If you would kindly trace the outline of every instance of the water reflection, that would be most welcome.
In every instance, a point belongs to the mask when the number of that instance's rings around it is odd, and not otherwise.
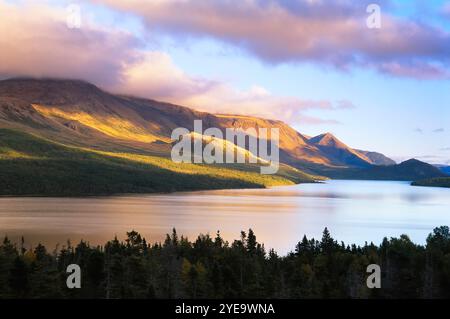
[[[56,243],[64,244],[69,237],[74,242],[84,239],[93,244],[102,244],[116,235],[122,239],[126,231],[134,229],[142,233],[149,241],[161,241],[172,228],[192,239],[200,233],[210,233],[213,237],[218,229],[226,240],[238,238],[241,230],[254,229],[259,240],[282,253],[292,249],[305,233],[309,237],[320,237],[324,227],[328,227],[336,239],[351,243],[363,244],[366,240],[379,243],[384,236],[397,236],[406,232],[414,241],[423,243],[428,233],[435,227],[441,225],[450,225],[450,189],[410,187],[408,183],[400,182],[346,181],[329,181],[323,184],[308,184],[268,189],[210,191],[157,195],[144,195],[97,198],[0,198],[0,235],[7,234],[17,241],[23,234],[27,242],[36,245],[38,241],[54,247]]]

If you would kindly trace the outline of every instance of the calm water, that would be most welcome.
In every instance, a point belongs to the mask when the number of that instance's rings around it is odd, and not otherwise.
[[[27,244],[41,242],[54,248],[57,243],[64,244],[69,237],[74,242],[84,239],[93,244],[102,244],[116,235],[123,240],[126,231],[134,229],[142,233],[149,241],[160,241],[175,226],[179,234],[187,235],[192,240],[200,233],[209,233],[213,236],[218,229],[226,240],[232,240],[239,237],[240,231],[253,228],[259,241],[281,253],[292,250],[305,233],[309,237],[320,238],[323,227],[328,227],[336,239],[351,243],[363,244],[367,240],[378,244],[384,236],[397,236],[406,232],[416,243],[423,243],[427,235],[435,226],[450,225],[450,189],[412,187],[406,182],[354,181],[329,181],[324,184],[308,184],[257,190],[233,190],[151,195],[124,196],[97,198],[0,198],[0,235],[7,235],[17,241],[21,235],[25,236]]]

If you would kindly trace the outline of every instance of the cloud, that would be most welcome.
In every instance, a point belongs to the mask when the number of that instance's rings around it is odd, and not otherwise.
[[[442,151],[450,151],[450,147],[446,147],[444,148],[439,149]]]
[[[117,92],[146,97],[180,104],[192,107],[199,110],[218,113],[249,115],[278,119],[294,124],[335,124],[339,122],[332,120],[325,120],[310,116],[305,113],[310,110],[324,110],[331,111],[354,107],[351,101],[345,100],[334,103],[327,100],[310,100],[284,96],[276,96],[263,87],[255,85],[245,90],[239,90],[227,83],[189,76],[175,65],[168,54],[160,52],[146,52],[143,59],[126,67],[121,82],[111,88]]]
[[[95,0],[121,10],[128,11],[142,18],[149,32],[153,33],[157,32],[167,34],[177,38],[205,37],[214,38],[242,49],[269,63],[300,62],[311,62],[344,70],[356,67],[373,69],[392,76],[422,79],[438,79],[450,77],[448,69],[450,62],[450,34],[442,29],[424,23],[397,17],[389,13],[390,1],[377,1],[382,10],[382,27],[378,29],[368,29],[366,25],[366,6],[373,1],[351,1],[341,0],[332,2],[303,0],[296,1],[280,0],[241,0],[238,5],[233,1],[226,0],[208,1],[186,0],[159,0],[155,1],[127,0]]]
[[[27,1],[14,5],[0,0],[0,30],[7,30],[0,39],[0,78],[23,76],[69,78],[84,79],[110,91],[140,96],[185,105],[201,110],[212,112],[252,115],[283,120],[292,124],[318,124],[322,123],[333,124],[338,122],[332,120],[316,118],[307,114],[308,110],[320,110],[331,111],[354,107],[350,101],[344,100],[335,103],[327,100],[312,100],[286,96],[277,96],[261,86],[255,85],[246,89],[237,89],[230,84],[212,79],[191,76],[176,66],[169,55],[162,52],[145,50],[138,39],[132,35],[120,30],[108,29],[84,21],[81,29],[69,29],[66,24],[67,13],[64,9]]]
[[[407,63],[389,62],[387,63],[381,63],[377,68],[384,73],[399,77],[405,77],[425,80],[440,79],[444,79],[449,77],[449,71],[442,66],[444,65],[434,65],[431,63],[417,62]]]
[[[445,132],[445,129],[443,128],[437,128],[432,130],[433,133],[441,133]],[[424,130],[421,128],[417,128],[413,130],[415,131],[414,132],[422,134],[424,133]]]
[[[353,109],[357,107],[350,101],[348,100],[341,100],[337,102],[338,104],[337,108],[338,107],[340,109]]]
[[[12,76],[59,77],[68,77],[84,79],[107,85],[113,84],[121,78],[124,63],[131,63],[138,59],[137,52],[133,48],[137,46],[137,39],[126,33],[112,30],[106,31],[91,25],[78,29],[69,29],[66,24],[66,10],[53,8],[43,5],[38,5],[28,2],[24,5],[13,5],[6,2],[0,2],[0,30],[3,30],[0,39],[0,74],[4,77]]]

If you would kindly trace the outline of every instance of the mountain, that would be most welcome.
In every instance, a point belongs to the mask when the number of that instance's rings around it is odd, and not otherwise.
[[[369,158],[345,145],[330,134],[326,134],[318,141],[318,137],[309,139],[286,124],[280,121],[247,116],[216,114],[200,112],[181,106],[140,98],[110,94],[89,83],[74,80],[34,79],[12,79],[0,81],[0,122],[7,127],[19,127],[27,131],[39,132],[40,134],[55,140],[90,146],[95,140],[95,146],[111,149],[123,148],[128,149],[138,148],[146,152],[161,154],[169,154],[171,145],[170,134],[174,128],[183,127],[193,130],[194,119],[202,119],[204,128],[217,127],[223,130],[230,127],[245,129],[252,128],[278,128],[280,133],[280,161],[301,169],[307,168],[309,163],[317,168],[324,167],[366,167],[372,163]]]
[[[303,136],[282,122],[257,118],[226,115],[215,115],[190,109],[185,107],[139,98],[109,94],[86,82],[67,80],[48,80],[19,79],[0,81],[0,119],[4,125],[13,126],[34,130],[57,139],[70,140],[77,143],[84,144],[87,138],[92,138],[104,147],[109,145],[115,147],[119,146],[127,148],[137,146],[147,151],[170,151],[171,143],[170,135],[174,128],[183,127],[193,131],[194,119],[202,120],[204,128],[211,127],[225,128],[230,127],[241,128],[278,127],[282,136],[280,146],[292,157],[301,157],[319,163],[328,163],[328,159],[314,147],[308,145]]]
[[[373,166],[367,169],[343,172],[344,176],[339,176],[343,178],[378,180],[390,180],[409,181],[413,181],[430,178],[437,178],[448,176],[432,165],[415,159],[410,159],[399,164],[388,166]]]
[[[244,130],[252,128],[279,128],[280,159],[282,166],[278,184],[302,181],[313,181],[320,175],[335,178],[344,178],[397,179],[401,175],[402,167],[395,166],[393,161],[379,153],[352,149],[329,132],[313,137],[303,135],[282,121],[266,119],[250,116],[201,112],[183,106],[130,96],[111,94],[87,82],[74,80],[40,79],[12,79],[0,81],[0,129],[5,129],[9,132],[19,132],[27,134],[30,139],[37,138],[48,142],[90,152],[103,152],[102,155],[113,156],[120,154],[126,154],[127,159],[144,156],[153,158],[145,160],[154,164],[156,158],[169,159],[173,143],[171,136],[172,130],[181,126],[193,131],[194,120],[202,120],[203,128],[216,127],[224,132],[228,128],[239,128]],[[228,165],[227,168],[233,170],[233,174],[241,175],[245,172],[255,173],[255,167],[251,165],[236,165],[232,167]],[[24,156],[45,157],[45,154],[30,155],[23,149],[8,148],[7,152],[11,155],[15,152]],[[260,185],[265,186],[273,184],[273,180],[258,180]],[[199,173],[204,168],[193,166],[190,174]],[[255,180],[254,176],[246,176],[244,181]],[[435,177],[434,171],[425,170],[432,175],[424,177]],[[180,167],[172,167],[172,172],[183,169]],[[391,166],[379,167],[377,165],[392,165],[393,169],[389,170]],[[216,170],[223,168],[215,165]]]
[[[211,165],[174,163],[170,158],[172,143],[170,136],[173,129],[179,127],[193,128],[194,119],[202,119],[208,127],[221,122],[220,118],[208,113],[199,112],[180,106],[132,97],[109,94],[86,82],[69,80],[46,80],[18,79],[0,81],[0,176],[2,183],[0,195],[82,195],[145,192],[226,188],[249,188],[291,184],[302,182],[312,182],[321,177],[310,175],[283,163],[276,175],[260,175],[258,164]]]
[[[310,138],[309,141],[324,153],[328,155],[332,160],[332,162],[338,165],[343,166],[369,167],[371,163],[371,160],[363,154],[360,153],[352,149],[343,143],[330,133],[326,133]]]
[[[437,165],[433,165],[436,167],[446,174],[449,175],[450,175],[450,167],[449,165],[439,164],[435,164]]]
[[[373,165],[383,166],[387,166],[394,165],[397,163],[395,161],[391,159],[380,153],[376,152],[367,151],[361,150],[354,150],[368,158]]]
[[[124,193],[143,193],[209,189],[238,188],[258,188],[279,185],[286,185],[303,182],[311,182],[315,178],[282,164],[277,175],[261,175],[257,166],[248,165],[223,167],[203,164],[179,164],[172,162],[170,158],[156,156],[142,155],[135,153],[113,152],[103,151],[60,144],[31,134],[7,129],[0,129],[0,178],[2,182],[0,188],[0,195],[33,195],[70,196]]]
[[[325,133],[317,136],[308,138],[309,142],[315,145],[330,157],[333,159],[332,162],[344,166],[368,167],[372,165],[380,165],[387,166],[396,164],[396,162],[382,154],[377,152],[359,150],[357,149],[353,149],[346,145],[332,134],[330,133]]]

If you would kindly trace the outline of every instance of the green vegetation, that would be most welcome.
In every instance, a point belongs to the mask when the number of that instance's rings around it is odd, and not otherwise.
[[[442,178],[436,178],[421,180],[413,182],[411,185],[416,186],[420,186],[437,187],[441,187],[450,188],[450,177]]]
[[[102,247],[92,247],[81,241],[75,248],[69,243],[57,252],[51,253],[41,244],[32,249],[26,249],[23,244],[15,245],[6,237],[0,247],[0,298],[450,298],[450,232],[448,226],[441,226],[428,236],[425,246],[414,244],[405,234],[398,238],[384,239],[381,245],[347,246],[343,243],[338,244],[325,229],[321,240],[303,238],[297,245],[295,251],[282,258],[273,251],[266,252],[263,245],[258,243],[252,230],[241,233],[241,238],[230,243],[224,241],[218,232],[214,239],[207,235],[200,235],[193,243],[183,236],[179,238],[175,230],[163,243],[149,245],[141,235],[134,231],[127,233],[127,241],[121,242],[116,238]],[[74,262],[81,267],[81,289],[68,289],[66,285],[66,267]],[[381,289],[368,289],[366,285],[367,274],[366,269],[369,264],[378,264],[381,268]]]
[[[172,162],[169,158],[127,153],[116,153],[64,145],[52,142],[36,136],[8,129],[0,129],[0,195],[39,195],[64,196],[95,195],[121,193],[138,193],[165,192],[189,190],[237,188],[258,188],[279,185],[287,185],[302,182],[312,182],[315,178],[287,166],[283,166],[278,175],[260,175],[258,166],[249,166],[179,164]]]

